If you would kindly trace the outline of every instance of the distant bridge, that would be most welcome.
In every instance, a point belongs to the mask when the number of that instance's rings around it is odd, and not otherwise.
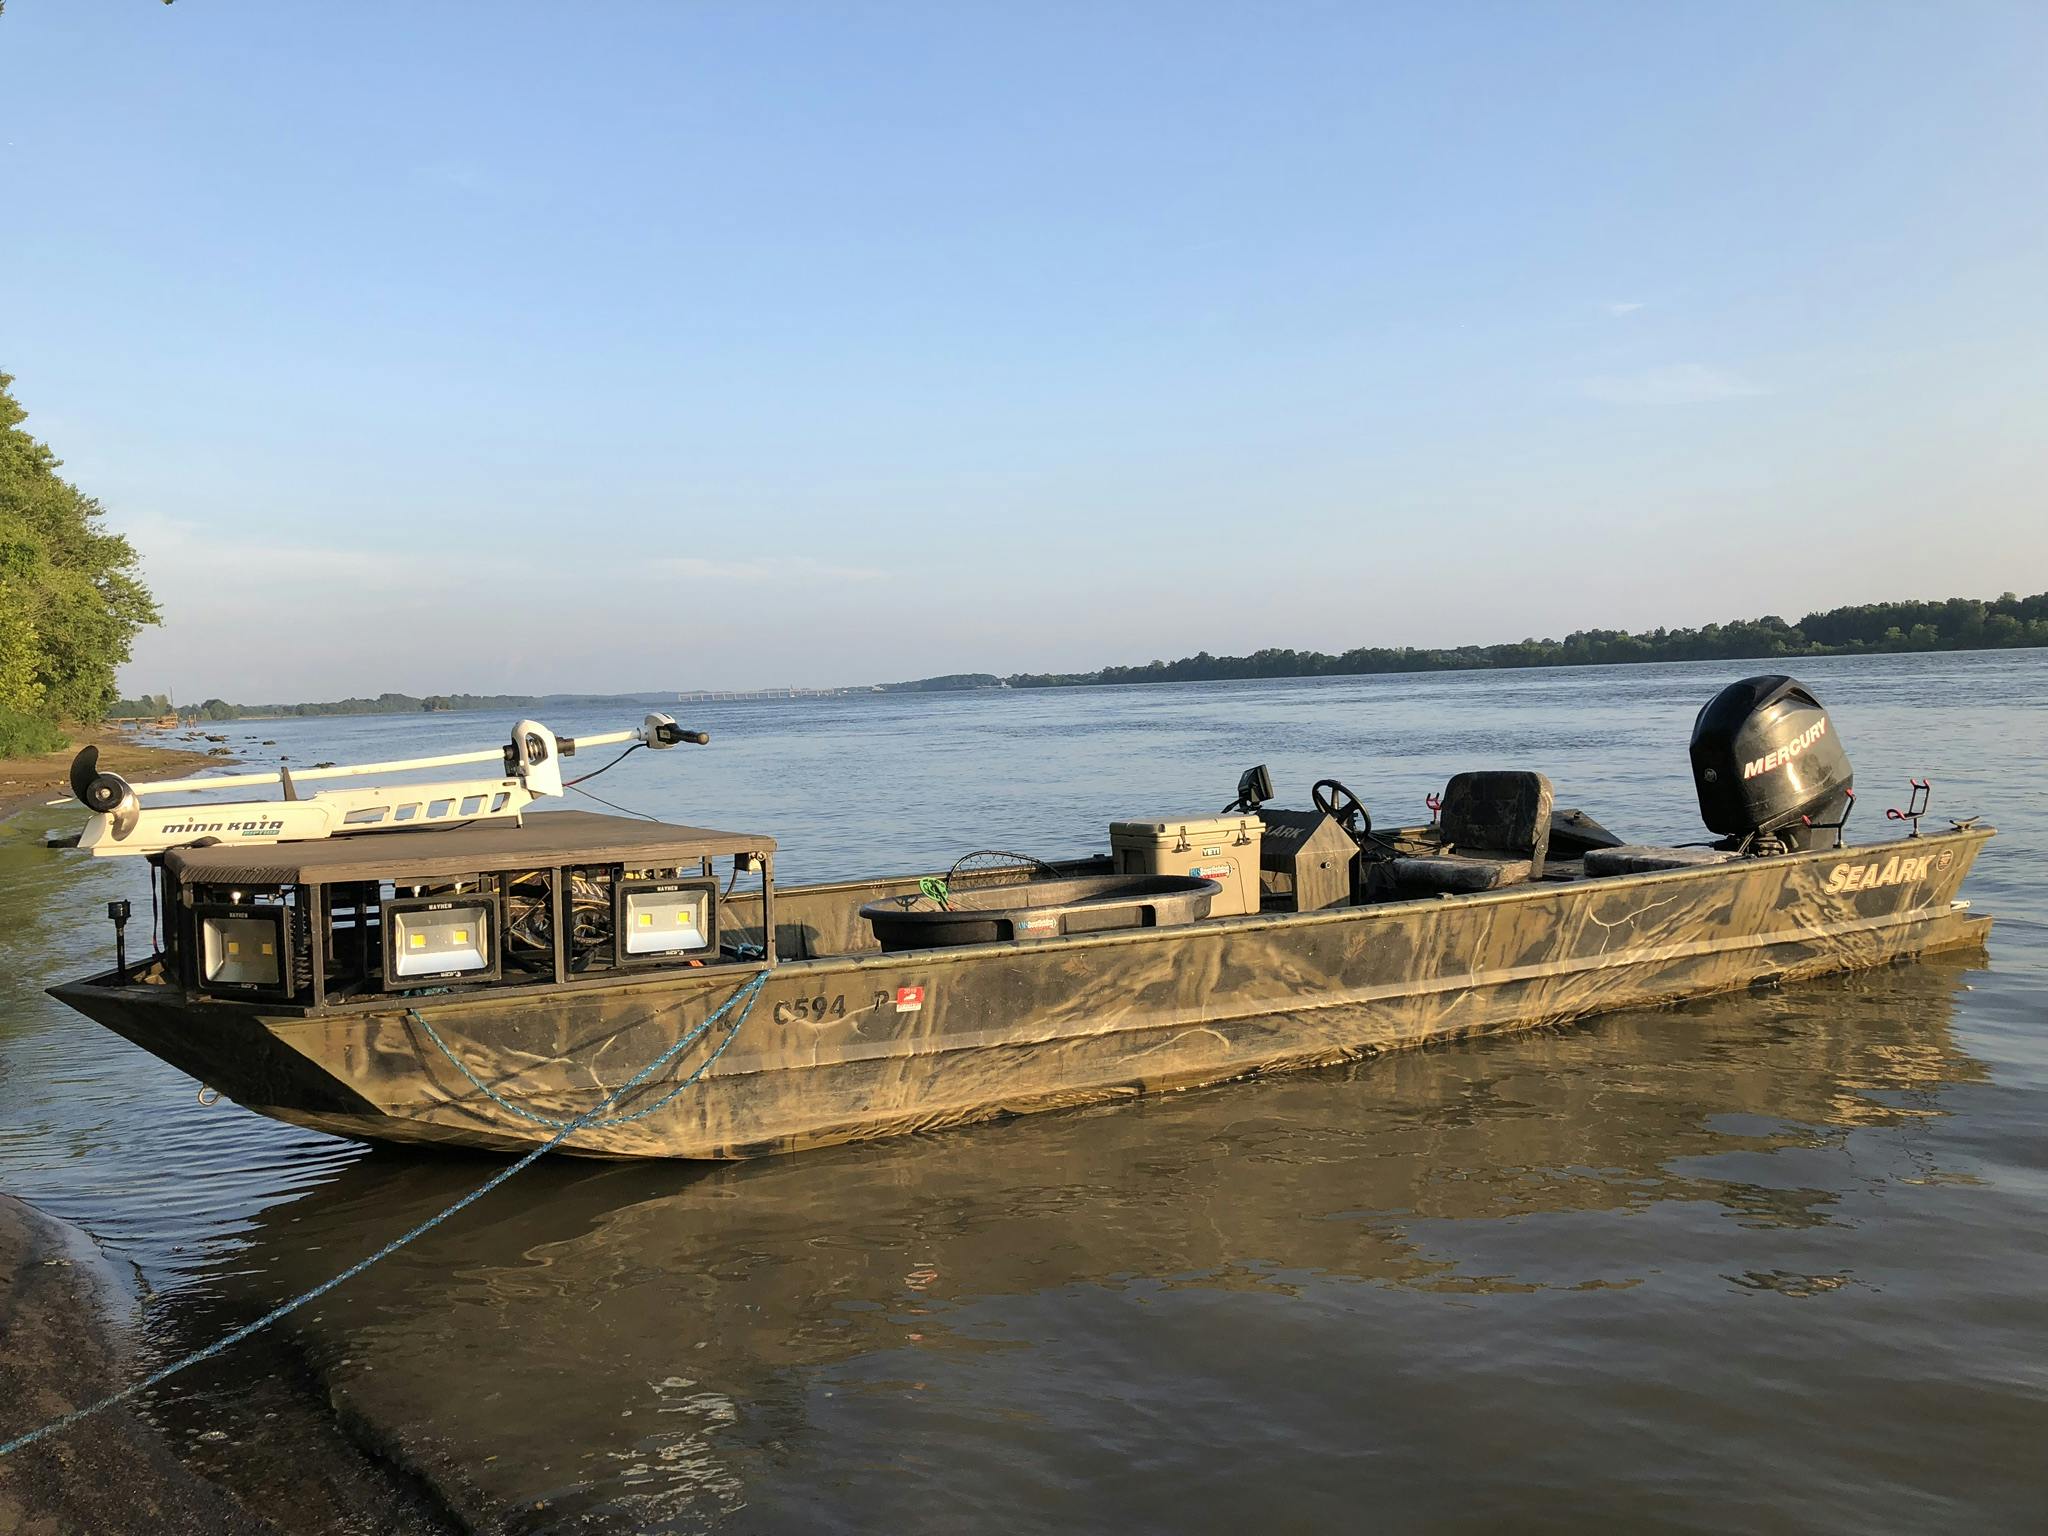
[[[748,690],[697,691],[677,693],[676,701],[680,703],[695,703],[774,699],[824,698],[840,697],[879,691],[875,688],[863,687],[817,688],[786,687]]]

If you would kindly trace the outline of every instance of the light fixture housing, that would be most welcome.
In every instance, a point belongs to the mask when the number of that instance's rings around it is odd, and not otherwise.
[[[281,904],[205,904],[192,908],[201,989],[217,996],[289,999],[294,995],[292,960],[289,945],[289,909]]]
[[[385,987],[393,991],[466,982],[491,981],[501,977],[500,925],[497,898],[484,892],[390,899],[380,905]]]
[[[637,878],[617,880],[614,887],[614,927],[617,961],[622,966],[674,963],[679,960],[718,956],[718,882],[713,878]]]

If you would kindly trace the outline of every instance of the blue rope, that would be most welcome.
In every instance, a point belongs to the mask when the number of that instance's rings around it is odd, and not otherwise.
[[[426,1017],[414,1009],[407,1009],[407,1016],[421,1027],[433,1043],[468,1082],[501,1108],[530,1122],[557,1129],[570,1125],[573,1121],[540,1114],[503,1097],[475,1074],[466,1063],[452,1051]],[[609,1128],[630,1123],[649,1116],[669,1104],[697,1079],[693,1076],[679,1081],[660,1099],[631,1113],[587,1122],[581,1128]],[[680,1044],[685,1048],[703,1035],[722,1014],[723,1008],[711,1015],[689,1032]],[[600,1111],[616,1103],[626,1090],[622,1089],[597,1107]]]
[[[726,1000],[704,1022],[676,1041],[592,1110],[565,1123],[555,1135],[434,1216],[428,1218],[347,1269],[205,1347],[174,1362],[126,1388],[41,1427],[0,1444],[2,1458],[132,1398],[196,1364],[210,1359],[347,1282],[487,1195],[580,1131],[600,1123],[599,1117],[632,1090],[667,1065],[735,1006],[744,1004],[715,1049],[676,1088],[675,1093],[699,1080],[732,1042],[749,1015],[768,974],[764,969]]]

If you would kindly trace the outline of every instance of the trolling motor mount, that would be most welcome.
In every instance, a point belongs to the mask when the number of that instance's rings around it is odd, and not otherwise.
[[[560,762],[580,745],[531,719],[519,721],[502,747],[379,763],[322,766],[293,772],[289,768],[135,783],[99,769],[97,749],[88,745],[74,758],[69,775],[70,796],[50,804],[81,803],[92,815],[76,839],[49,846],[77,846],[93,855],[154,854],[203,841],[266,844],[376,832],[416,830],[493,819],[518,819],[535,799],[565,794]],[[300,791],[310,781],[405,773],[462,764],[491,764],[501,772],[494,778],[329,789],[308,795]],[[661,749],[682,742],[708,744],[708,733],[683,729],[665,714],[649,714],[639,727],[582,738],[584,748],[622,743]],[[280,788],[282,799],[218,799],[144,804],[144,797],[258,788]]]

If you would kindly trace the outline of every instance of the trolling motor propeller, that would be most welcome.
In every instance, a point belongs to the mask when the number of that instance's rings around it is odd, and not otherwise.
[[[69,769],[69,783],[75,797],[92,812],[108,816],[115,840],[124,839],[136,826],[140,812],[139,800],[131,785],[118,775],[98,770],[98,748],[87,744],[74,758]]]

